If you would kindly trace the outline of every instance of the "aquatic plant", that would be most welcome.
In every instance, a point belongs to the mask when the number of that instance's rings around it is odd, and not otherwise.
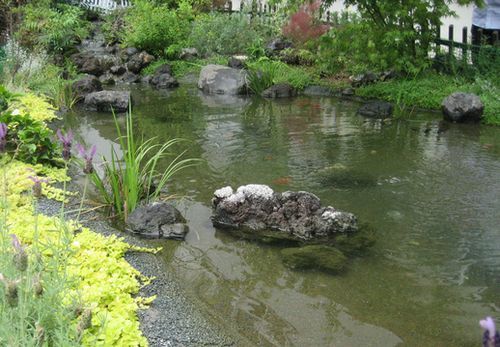
[[[103,179],[96,171],[89,176],[105,202],[121,220],[126,221],[129,214],[142,201],[146,203],[159,199],[165,185],[177,171],[196,164],[200,160],[191,158],[182,159],[186,151],[174,156],[165,170],[160,174],[157,170],[159,162],[167,157],[171,148],[183,140],[177,138],[169,140],[162,144],[153,144],[154,138],[137,142],[134,135],[132,112],[128,111],[126,118],[126,131],[123,135],[116,116],[113,112],[119,144],[124,156],[120,159],[115,149],[111,148],[111,160],[103,159],[104,175]]]

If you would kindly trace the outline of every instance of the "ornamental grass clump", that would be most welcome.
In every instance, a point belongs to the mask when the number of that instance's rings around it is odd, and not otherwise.
[[[111,207],[115,215],[122,221],[126,221],[128,216],[140,202],[146,203],[160,199],[164,187],[174,174],[190,166],[196,165],[200,160],[192,158],[182,159],[186,151],[174,156],[165,170],[161,173],[157,170],[159,163],[171,155],[170,150],[173,146],[184,140],[180,139],[172,139],[162,144],[153,144],[154,138],[137,142],[133,130],[133,121],[132,114],[130,111],[126,117],[126,131],[123,135],[117,119],[113,113],[120,149],[124,154],[121,160],[113,147],[111,151],[111,160],[103,159],[104,175],[103,179],[97,172],[92,172],[90,176],[105,203]]]

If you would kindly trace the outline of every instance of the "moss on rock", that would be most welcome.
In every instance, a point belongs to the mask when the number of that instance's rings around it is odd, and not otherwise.
[[[368,250],[375,242],[375,232],[374,228],[367,224],[362,224],[358,231],[354,233],[344,234],[340,235],[335,238],[335,247],[337,248],[345,254],[349,256],[354,255],[360,255],[364,252]]]
[[[345,267],[347,259],[341,251],[333,247],[324,245],[311,245],[295,248],[287,248],[282,250],[281,253],[284,264],[295,269],[315,269],[313,268],[324,270],[335,273],[341,272]]]

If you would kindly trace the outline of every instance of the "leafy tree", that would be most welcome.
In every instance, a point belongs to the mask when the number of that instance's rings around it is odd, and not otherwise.
[[[354,37],[348,38],[341,33],[342,28],[334,28],[333,39],[339,38],[353,40],[352,45],[362,50],[365,46],[371,53],[375,52],[379,57],[375,59],[370,59],[372,63],[378,59],[383,63],[378,67],[382,68],[386,65],[395,65],[402,70],[409,72],[417,72],[427,64],[429,48],[436,36],[436,29],[440,24],[443,17],[454,15],[449,5],[456,3],[463,5],[471,4],[482,5],[483,0],[351,0],[345,0],[344,4],[348,7],[355,7],[359,15],[359,19],[355,24],[355,28],[349,27],[349,23],[344,24]],[[322,0],[322,9],[326,9],[336,0]],[[293,0],[287,4],[295,7],[305,1],[301,0]],[[361,58],[364,52],[360,51],[358,55]]]

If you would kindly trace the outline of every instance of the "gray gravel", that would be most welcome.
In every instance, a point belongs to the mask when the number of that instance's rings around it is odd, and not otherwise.
[[[138,315],[142,331],[148,340],[151,346],[230,346],[239,345],[243,343],[236,343],[234,339],[224,334],[216,324],[207,318],[200,308],[184,294],[174,275],[168,271],[163,259],[159,256],[147,253],[137,252],[128,252],[125,259],[143,274],[147,276],[156,276],[155,280],[151,284],[140,290],[139,295],[147,297],[153,295],[158,296],[148,309],[139,311]],[[97,213],[91,211],[80,218],[90,220],[84,224],[96,232],[105,235],[117,235],[124,238],[130,244],[140,246],[151,247],[151,244],[130,234],[115,229]],[[49,199],[41,198],[38,203],[38,212],[48,215],[54,215],[60,212],[60,203]],[[66,211],[75,210],[80,206],[76,198],[66,206]],[[78,185],[73,183],[69,185],[68,190],[78,190]]]

